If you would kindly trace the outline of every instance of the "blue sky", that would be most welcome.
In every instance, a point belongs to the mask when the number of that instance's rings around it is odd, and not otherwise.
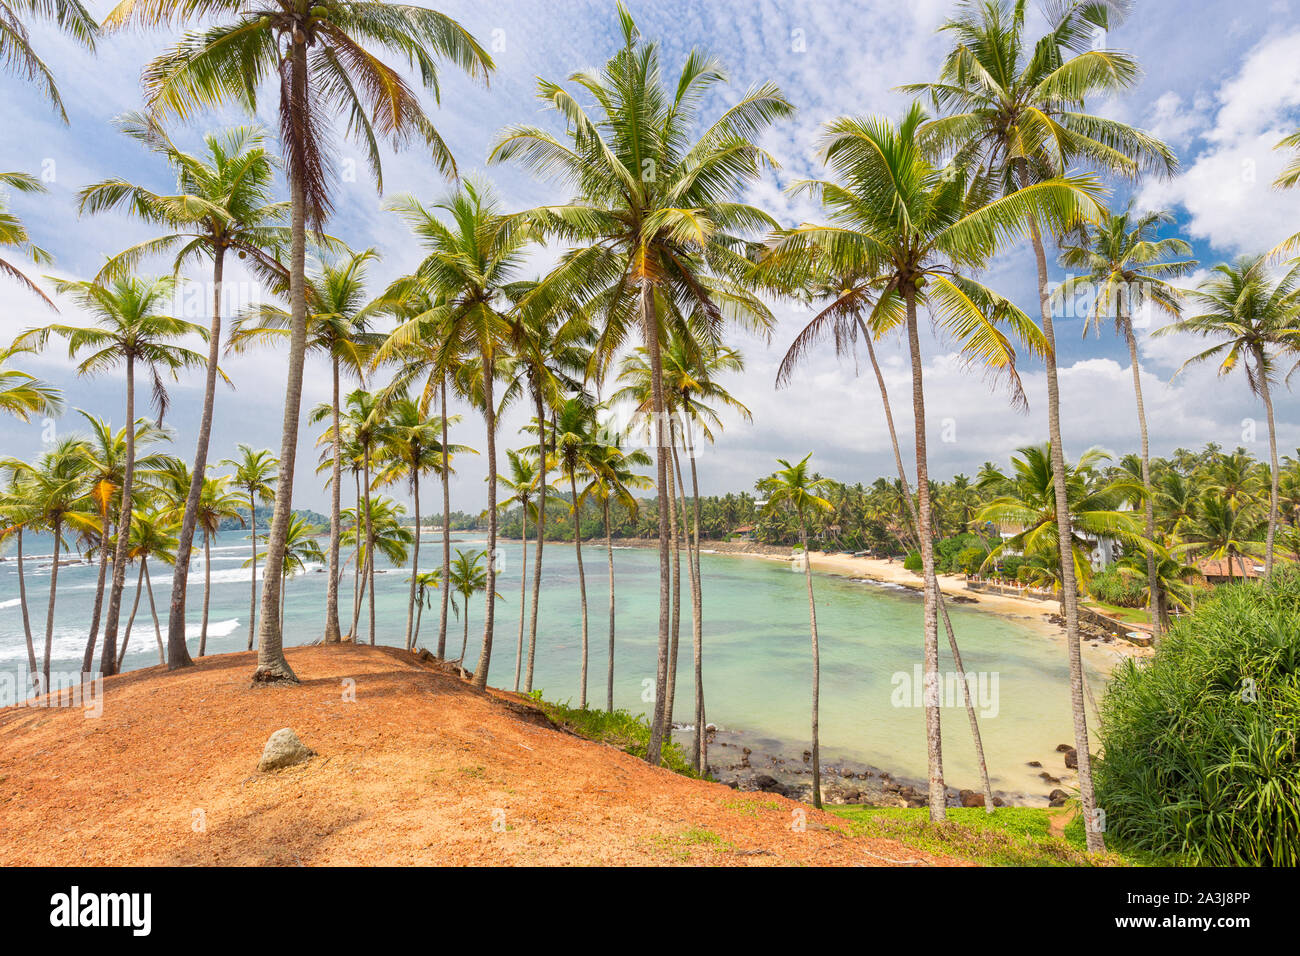
[[[1109,36],[1110,45],[1137,55],[1145,75],[1133,92],[1092,108],[1151,129],[1173,145],[1183,166],[1175,179],[1121,188],[1117,202],[1133,191],[1138,205],[1171,209],[1203,266],[1268,247],[1300,228],[1300,194],[1277,194],[1269,185],[1284,160],[1271,146],[1300,124],[1300,26],[1292,3],[1137,1],[1132,18]],[[757,81],[774,80],[798,107],[798,116],[773,130],[764,144],[783,166],[754,186],[748,198],[788,224],[816,217],[816,211],[782,192],[792,179],[819,174],[814,145],[821,124],[841,114],[899,113],[907,101],[894,87],[933,76],[946,45],[934,29],[952,9],[950,1],[774,0],[630,3],[643,33],[661,42],[666,70],[674,72],[693,45],[720,56],[732,80],[704,108],[712,116]],[[138,78],[142,63],[166,45],[162,35],[131,33],[106,37],[94,57],[38,26],[33,41],[57,75],[72,121],[65,128],[19,80],[6,76],[0,111],[0,168],[33,172],[48,179],[48,195],[10,197],[38,243],[56,255],[55,267],[36,270],[64,276],[92,276],[105,256],[149,235],[142,226],[115,215],[78,219],[73,197],[83,185],[113,175],[169,188],[168,173],[112,128],[112,118],[141,105]],[[454,2],[440,4],[490,48],[498,66],[489,90],[444,70],[440,106],[432,115],[465,173],[490,177],[508,208],[564,198],[517,167],[483,167],[498,130],[515,122],[552,123],[534,98],[536,75],[557,79],[605,60],[618,44],[614,4],[605,0]],[[731,418],[718,444],[702,456],[703,491],[746,490],[776,459],[812,452],[819,470],[846,481],[869,481],[892,468],[874,384],[831,356],[815,358],[798,386],[776,392],[774,370],[804,316],[799,308],[777,302],[778,325],[769,342],[738,336],[749,366],[728,385],[755,413],[752,425]],[[984,460],[1004,461],[1017,446],[1043,440],[1046,432],[1043,370],[1027,360],[1021,366],[1032,409],[1022,415],[952,358],[946,343],[931,336],[924,343],[932,474],[973,473]],[[1208,369],[1169,379],[1196,343],[1142,337],[1143,379],[1156,454],[1210,440],[1267,454],[1262,424],[1251,444],[1247,419],[1261,414],[1242,381],[1218,381]],[[1065,321],[1059,331],[1067,454],[1095,444],[1121,452],[1137,447],[1131,376],[1126,353],[1109,332],[1082,340],[1079,320]],[[224,362],[237,388],[219,392],[212,459],[228,456],[237,441],[279,449],[284,353],[265,352]],[[372,272],[375,289],[418,262],[418,251],[394,216],[383,211],[358,149],[339,140],[337,214],[330,230],[356,248],[375,246],[383,256]],[[53,350],[23,366],[66,387],[70,406],[121,419],[122,380],[73,381],[66,358]],[[408,191],[430,200],[447,189],[426,161],[415,151],[385,157],[385,193]],[[1034,314],[1032,258],[1020,247],[993,263],[984,278]],[[31,296],[0,282],[0,340],[50,318]],[[189,458],[202,384],[197,377],[176,384],[170,422],[179,432],[177,453]],[[483,501],[483,463],[468,456],[459,468],[452,505],[477,510]],[[41,428],[4,421],[0,454],[31,455],[40,448]],[[1300,446],[1294,398],[1287,392],[1276,400],[1282,449]],[[883,349],[892,394],[905,398],[908,374],[899,347]],[[306,377],[304,408],[329,397],[326,368],[312,363]],[[320,509],[326,499],[309,468],[299,468],[296,501]],[[246,119],[230,113],[201,117],[175,135],[189,143],[205,129]],[[459,440],[482,448],[482,427],[468,414]],[[513,445],[523,411],[503,421],[503,444]],[[303,434],[299,461],[314,461],[313,435]],[[899,407],[899,427],[910,430],[910,411]],[[112,5],[90,3],[98,16]],[[70,306],[61,320],[78,321]],[[59,427],[76,428],[72,414]]]

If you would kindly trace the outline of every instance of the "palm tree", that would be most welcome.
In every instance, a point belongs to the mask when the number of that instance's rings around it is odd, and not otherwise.
[[[418,638],[419,630],[423,609],[431,606],[431,590],[440,588],[441,574],[439,568],[432,571],[414,574],[417,585],[417,612],[413,648]]]
[[[578,475],[590,473],[594,459],[598,455],[600,446],[595,436],[596,426],[595,411],[586,396],[580,395],[566,400],[556,413],[555,420],[550,426],[552,437],[548,444],[554,449],[555,459],[562,476],[568,479],[581,613],[581,659],[579,685],[579,707],[585,709],[587,701],[589,646],[588,613],[585,576],[581,546],[581,528],[583,508],[589,488],[585,486],[580,494],[578,487]]]
[[[457,555],[452,563],[450,576],[448,580],[448,589],[455,595],[460,595],[463,608],[464,631],[461,651],[455,662],[460,666],[463,675],[463,663],[468,641],[469,611],[470,601],[475,593],[486,590],[488,573],[484,565],[484,559],[488,557],[488,553],[483,551],[466,552],[457,548]],[[452,603],[453,610],[459,614],[460,610],[456,605],[453,596]],[[500,596],[489,593],[489,599]],[[479,677],[476,673],[475,677],[476,683]],[[486,564],[492,564],[490,558]],[[484,663],[481,656],[480,665]]]
[[[267,4],[242,0],[122,0],[104,21],[111,29],[132,25],[157,27],[195,21],[204,23],[146,66],[143,78],[147,105],[156,115],[182,117],[215,104],[235,102],[255,114],[260,80],[279,74],[280,134],[290,185],[290,342],[279,481],[269,537],[268,568],[263,590],[257,681],[297,680],[284,657],[277,613],[293,486],[307,326],[305,253],[308,222],[319,232],[331,212],[328,116],[348,116],[347,133],[361,143],[378,185],[382,189],[379,146],[381,136],[398,148],[414,138],[426,146],[440,172],[455,173],[452,156],[402,75],[363,47],[366,43],[403,55],[409,64],[418,64],[424,86],[437,89],[436,57],[447,57],[475,77],[493,68],[491,58],[457,22],[439,12],[405,4],[340,0],[317,5],[303,0],[274,0]]]
[[[796,521],[804,558],[804,567],[809,606],[812,656],[812,794],[814,807],[821,809],[819,730],[820,661],[816,609],[809,557],[807,526],[809,512],[817,509],[830,510],[830,503],[819,494],[827,485],[827,480],[810,474],[808,463],[811,457],[811,452],[794,465],[784,459],[778,459],[781,468],[759,482],[759,489],[767,494],[766,512],[773,513],[784,511],[792,513]]]
[[[26,526],[30,529],[38,526],[49,531],[53,539],[53,547],[43,660],[36,694],[47,693],[50,686],[50,670],[60,554],[64,531],[69,523],[83,530],[95,528],[93,517],[84,511],[85,461],[87,449],[83,438],[72,436],[60,440],[32,465],[12,459],[4,461],[4,466],[15,478],[19,485]],[[34,678],[37,673],[33,652],[30,661]]]
[[[250,583],[248,650],[252,651],[255,632],[257,604],[257,578],[256,547],[257,536],[256,509],[258,502],[269,503],[274,500],[274,490],[277,479],[276,472],[277,462],[268,448],[256,452],[245,443],[238,443],[238,458],[220,460],[219,467],[233,468],[232,483],[247,495],[252,546],[252,572]]]
[[[1132,179],[1142,172],[1172,174],[1178,162],[1168,146],[1132,126],[1084,111],[1089,97],[1114,95],[1131,87],[1140,75],[1136,61],[1122,53],[1096,47],[1095,36],[1118,23],[1126,5],[1088,0],[1064,0],[1048,8],[1049,32],[1031,45],[1025,35],[1025,3],[995,1],[966,5],[940,28],[956,40],[941,69],[938,82],[903,88],[929,94],[936,108],[948,113],[925,126],[926,145],[985,169],[989,183],[1004,195],[1062,175],[1077,161]],[[1088,852],[1102,852],[1105,843],[1096,822],[1083,697],[1083,670],[1078,647],[1077,588],[1068,563],[1063,569],[1072,701]],[[1042,241],[1043,223],[1026,221],[1037,267],[1039,304],[1046,352],[1049,442],[1054,454],[1053,473],[1064,478],[1064,450],[1060,428],[1055,336],[1049,301],[1047,260]],[[1070,535],[1064,486],[1058,487],[1060,550],[1067,550]],[[1071,223],[1047,224],[1049,234],[1061,235]]]
[[[160,665],[165,665],[167,660],[147,562],[151,557],[169,564],[174,564],[178,539],[174,533],[178,524],[172,517],[159,510],[137,511],[133,517],[127,554],[129,562],[139,561],[140,565],[136,587],[136,594],[118,655],[117,670],[122,670],[133,622],[143,593],[147,593],[154,626]]]
[[[927,307],[934,325],[957,341],[958,350],[972,363],[1007,381],[1014,405],[1026,404],[1016,369],[1016,352],[1002,325],[1036,351],[1044,346],[1039,330],[1027,316],[997,292],[967,276],[1022,233],[1030,219],[1066,226],[1096,212],[1093,178],[1060,178],[1037,183],[990,202],[986,185],[965,166],[936,167],[922,148],[918,133],[926,115],[915,103],[898,125],[882,119],[840,118],[827,125],[823,141],[823,158],[836,175],[834,180],[797,183],[792,188],[818,195],[831,217],[830,225],[803,225],[783,233],[761,267],[767,281],[788,289],[817,253],[828,258],[837,274],[870,277],[863,290],[876,296],[867,334],[877,336],[902,326],[911,358],[919,542],[933,542],[931,492],[928,471],[923,376],[917,316],[919,306]],[[943,781],[940,712],[932,694],[926,698],[930,818],[937,822],[945,817],[946,795]],[[931,687],[938,679],[938,588],[932,547],[920,546],[925,584],[925,671]],[[797,337],[786,358],[787,366],[852,314],[827,309]]]
[[[330,360],[332,393],[330,404],[323,409],[314,410],[308,421],[319,423],[326,409],[332,422],[325,436],[329,438],[332,454],[329,558],[326,602],[325,643],[335,643],[341,640],[338,606],[342,457],[342,446],[339,440],[340,418],[340,375],[345,369],[363,384],[370,354],[383,338],[368,327],[384,303],[383,298],[366,301],[365,286],[369,265],[379,258],[374,248],[359,252],[348,251],[337,256],[323,255],[306,279],[307,318],[305,351],[326,356]],[[292,315],[274,304],[266,303],[249,310],[235,320],[227,351],[239,354],[256,344],[263,345],[291,340]]]
[[[54,416],[62,413],[64,406],[61,390],[20,370],[4,367],[14,354],[25,350],[10,348],[0,348],[0,414],[8,414],[24,422],[30,422],[33,416]]]
[[[0,469],[8,472],[7,486],[0,493],[0,543],[14,535],[16,542],[16,554],[20,610],[28,658],[29,676],[33,683],[33,694],[39,694],[41,685],[40,672],[37,663],[28,603],[24,562],[24,535],[29,530],[36,531],[40,526],[40,516],[35,507],[36,500],[30,483],[26,480],[22,464],[16,460],[0,460]]]
[[[487,492],[488,552],[493,556],[487,567],[484,635],[480,660],[475,669],[475,687],[485,688],[493,644],[497,522],[497,475],[496,432],[499,411],[494,387],[510,345],[510,325],[501,307],[522,263],[522,250],[531,240],[529,228],[518,228],[501,212],[489,187],[467,181],[443,200],[428,208],[410,195],[394,198],[388,206],[404,218],[420,238],[427,255],[414,272],[414,285],[434,306],[431,311],[409,320],[391,334],[394,349],[400,350],[429,322],[442,326],[447,333],[434,364],[445,373],[457,367],[468,394],[483,413],[487,439]],[[474,356],[473,362],[462,362],[462,356]]]
[[[1246,578],[1245,557],[1258,555],[1261,549],[1258,540],[1259,531],[1264,522],[1257,507],[1252,502],[1236,502],[1229,496],[1217,491],[1203,493],[1198,502],[1197,514],[1184,531],[1184,549],[1213,560],[1226,560],[1229,582],[1233,579],[1234,561],[1242,572],[1242,578]]]
[[[204,563],[204,590],[198,656],[205,657],[210,598],[211,568],[210,546],[212,537],[218,532],[222,522],[229,519],[237,519],[243,524],[240,498],[233,488],[234,482],[230,476],[204,478],[202,491],[197,508],[197,523],[203,534]]]
[[[1120,508],[1126,499],[1146,494],[1139,483],[1126,478],[1107,481],[1097,480],[1096,465],[1110,457],[1096,448],[1085,452],[1075,464],[1066,466],[1065,483],[1071,528],[1070,547],[1071,561],[1061,562],[1055,497],[1057,488],[1050,450],[1044,446],[1025,446],[1011,459],[1013,474],[1003,477],[1003,491],[978,511],[975,519],[1020,529],[991,550],[983,563],[987,568],[1007,553],[1042,559],[1055,582],[1064,582],[1063,569],[1071,569],[1073,578],[1085,584],[1092,574],[1089,556],[1095,541],[1109,537],[1125,544],[1153,547],[1154,543],[1143,540],[1133,514]]]
[[[518,301],[509,315],[511,334],[510,346],[514,365],[520,372],[533,409],[535,425],[544,423],[548,409],[554,410],[563,402],[565,394],[581,390],[593,340],[591,327],[580,311],[568,316],[560,309],[549,309],[540,301],[529,304]],[[538,618],[547,514],[544,498],[537,509],[537,528],[529,620],[527,665],[524,671],[524,691],[531,694],[536,654]],[[537,484],[544,491],[550,487],[547,477],[549,461],[552,451],[548,449],[548,430],[539,427],[536,431]],[[536,283],[522,287],[521,301],[536,287]]]
[[[1225,375],[1241,364],[1251,392],[1263,401],[1268,426],[1271,472],[1269,508],[1265,549],[1265,575],[1271,575],[1274,562],[1274,542],[1278,522],[1279,466],[1271,385],[1274,384],[1276,365],[1281,353],[1300,351],[1300,264],[1295,265],[1282,277],[1275,279],[1268,274],[1263,256],[1242,256],[1233,263],[1217,265],[1210,276],[1188,295],[1198,312],[1155,331],[1157,335],[1187,331],[1217,343],[1184,362],[1175,376],[1188,366],[1217,359],[1219,375]]]
[[[583,493],[583,497],[592,497],[600,504],[604,526],[608,568],[609,612],[608,656],[606,689],[608,712],[613,713],[613,698],[616,608],[614,566],[611,523],[611,506],[618,502],[633,521],[637,515],[640,506],[632,491],[651,488],[654,484],[648,477],[635,472],[632,468],[652,466],[654,460],[642,449],[623,450],[616,441],[612,444],[599,443],[592,449],[587,462],[591,475],[590,481]],[[696,732],[698,741],[702,732],[698,723],[703,707],[698,705]],[[698,746],[696,752],[696,770],[701,771]]]
[[[1156,238],[1157,226],[1173,221],[1168,212],[1148,212],[1136,217],[1127,210],[1122,215],[1103,214],[1101,221],[1085,230],[1080,242],[1063,246],[1062,263],[1083,273],[1064,281],[1055,294],[1063,298],[1082,292],[1091,292],[1090,323],[1099,333],[1103,316],[1113,318],[1117,332],[1124,338],[1129,352],[1140,433],[1140,465],[1144,495],[1146,537],[1153,542],[1156,536],[1153,490],[1150,469],[1148,424],[1143,400],[1137,344],[1133,330],[1132,317],[1145,307],[1178,318],[1183,294],[1168,280],[1186,275],[1196,266],[1196,260],[1188,258],[1192,248],[1181,238]],[[1146,549],[1150,621],[1154,635],[1159,635],[1162,624],[1157,558],[1154,548]]]
[[[301,515],[294,515],[289,522],[283,571],[286,581],[305,570],[308,561],[323,563],[325,558],[316,539],[316,532]],[[281,597],[279,626],[283,630],[285,622],[284,616],[287,588],[282,588]]]
[[[356,389],[346,397],[344,417],[340,432],[330,432],[331,436],[338,433],[354,447],[360,462],[361,485],[364,507],[358,516],[360,523],[364,525],[364,536],[358,540],[358,555],[364,554],[368,557],[359,568],[368,598],[369,620],[369,643],[374,646],[376,639],[374,567],[371,559],[375,537],[374,515],[371,494],[375,483],[371,476],[375,453],[385,439],[387,422],[387,409],[382,406],[377,395],[364,389]],[[354,604],[349,635],[356,643],[361,604],[358,599]],[[324,416],[325,408],[318,408],[312,416],[314,421]]]
[[[535,515],[544,509],[545,490],[540,484],[538,467],[524,454],[508,448],[509,475],[498,475],[498,482],[510,493],[510,497],[501,503],[502,508],[518,505],[521,512],[522,526],[520,586],[520,613],[515,663],[514,692],[519,692],[523,658],[527,581],[528,516],[531,512]]]
[[[688,457],[692,481],[693,519],[689,522],[685,511],[686,492],[675,442],[672,451],[675,479],[681,497],[683,534],[687,542],[688,576],[691,588],[695,698],[695,721],[694,762],[699,773],[705,768],[704,702],[702,676],[702,586],[699,558],[700,505],[696,456],[697,437],[712,443],[722,423],[719,414],[707,402],[718,403],[739,413],[745,421],[753,420],[748,408],[736,399],[716,380],[720,374],[743,372],[744,359],[736,349],[697,340],[679,329],[670,334],[661,356],[663,383],[674,432],[681,435],[683,449]],[[647,413],[652,399],[652,373],[643,347],[623,360],[619,380],[627,383],[610,401],[635,400],[638,412]]]
[[[393,378],[387,389],[395,393],[405,391],[420,378],[424,379],[418,408],[422,415],[427,415],[436,395],[440,401],[440,443],[449,448],[448,425],[460,423],[459,416],[448,415],[448,379],[459,374],[459,357],[447,349],[449,315],[434,308],[445,303],[445,296],[436,293],[431,296],[414,276],[406,276],[393,283],[385,294],[385,311],[393,313],[399,324],[379,346],[370,360],[372,369],[384,364],[394,366]],[[443,503],[441,577],[445,580],[449,572],[451,559],[450,516],[450,481],[452,456],[447,454],[438,468]],[[437,657],[445,656],[449,594],[443,589],[440,598],[439,634]]]
[[[58,281],[58,293],[69,296],[96,319],[94,326],[82,327],[55,324],[26,331],[16,341],[42,350],[52,334],[67,340],[69,358],[88,353],[76,368],[78,376],[94,376],[124,365],[126,376],[125,422],[135,423],[135,379],[137,364],[150,374],[153,401],[160,425],[169,403],[163,373],[177,380],[180,369],[203,367],[205,356],[174,343],[190,334],[207,338],[207,330],[197,324],[162,313],[174,293],[176,282],[170,277],[146,279],[123,275],[104,285],[87,281]],[[117,637],[129,534],[118,534],[100,666],[105,675],[116,673]],[[120,528],[130,529],[135,461],[135,429],[127,428],[126,456],[122,483]]]
[[[570,79],[596,100],[599,117],[591,118],[571,93],[555,81],[539,80],[538,97],[564,119],[567,143],[536,127],[508,127],[490,155],[491,163],[517,159],[535,172],[573,187],[575,195],[568,204],[541,208],[522,215],[546,233],[572,244],[559,266],[523,301],[545,309],[576,300],[599,330],[598,353],[607,360],[638,327],[652,366],[660,563],[659,642],[654,710],[646,760],[658,764],[669,718],[665,717],[669,676],[671,561],[668,434],[660,355],[663,328],[696,312],[716,340],[725,316],[766,327],[772,321],[768,308],[737,281],[748,269],[736,232],[774,229],[775,221],[755,207],[734,201],[744,186],[776,163],[755,142],[771,124],[794,110],[774,84],[757,85],[710,123],[703,122],[700,107],[707,93],[727,79],[719,61],[696,50],[688,55],[672,93],[665,88],[657,44],[643,40],[626,6],[617,5],[624,47],[599,70],[574,74]]]
[[[29,30],[22,20],[25,15],[36,16],[52,22],[62,32],[93,52],[99,29],[92,16],[78,0],[0,0],[0,50],[3,54],[4,66],[8,71],[36,84],[44,98],[50,103],[66,125],[68,118],[53,76],[46,65],[30,44]]]
[[[417,578],[419,571],[419,549],[421,532],[420,475],[441,469],[445,456],[467,450],[462,446],[443,447],[439,437],[441,426],[439,419],[422,414],[417,403],[404,397],[391,403],[381,440],[380,458],[386,462],[376,479],[378,485],[388,485],[404,478],[408,483],[413,496],[414,539],[411,586],[408,601],[405,648],[413,649],[415,637],[414,618],[417,600]]]
[[[86,478],[89,494],[99,512],[99,567],[88,637],[82,661],[82,672],[88,673],[92,670],[102,611],[110,555],[113,549],[111,531],[114,514],[114,505],[124,484],[127,437],[128,428],[113,430],[109,422],[77,409],[90,426],[90,436],[86,443]],[[133,441],[137,449],[158,443],[171,437],[168,432],[144,420],[135,422]],[[136,453],[133,466],[143,474],[149,475],[169,466],[170,456],[163,454],[140,455]],[[116,517],[121,521],[123,515],[119,512]]]
[[[250,262],[255,272],[278,287],[288,278],[283,268],[267,249],[285,245],[289,231],[282,225],[288,204],[270,201],[276,160],[266,149],[260,128],[245,126],[205,135],[203,154],[188,154],[177,147],[154,118],[133,112],[118,122],[125,133],[165,160],[176,173],[176,193],[164,195],[116,177],[87,187],[79,193],[81,211],[95,213],[119,209],[165,231],[163,235],[132,246],[108,260],[97,278],[101,280],[128,273],[147,255],[174,254],[173,269],[176,274],[191,260],[212,259],[212,301],[203,403],[188,490],[179,533],[178,554],[189,556],[195,530],[197,510],[207,466],[221,339],[225,258],[229,251]],[[169,612],[168,642],[172,669],[191,663],[185,643],[185,611],[189,561],[175,561]]]

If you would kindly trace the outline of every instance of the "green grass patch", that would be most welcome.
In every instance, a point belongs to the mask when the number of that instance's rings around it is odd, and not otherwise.
[[[826,809],[848,821],[852,835],[893,839],[917,849],[991,866],[1112,866],[1139,865],[1142,860],[1112,852],[1096,858],[1085,853],[1084,833],[1081,820],[1072,809],[1010,807],[998,808],[991,816],[981,808],[949,808],[945,824],[929,823],[928,809],[860,806],[839,806]],[[1061,830],[1060,825],[1072,813],[1074,818]]]
[[[1095,600],[1085,601],[1084,605],[1125,623],[1149,625],[1149,613],[1143,608],[1131,608],[1114,605]]]
[[[611,712],[596,708],[577,708],[570,706],[569,702],[559,703],[543,700],[540,691],[534,691],[530,696],[555,723],[579,736],[613,746],[640,758],[646,757],[651,731],[645,714],[634,715],[622,708]],[[686,753],[675,743],[665,740],[661,752],[663,765],[675,772],[689,777],[698,778]]]

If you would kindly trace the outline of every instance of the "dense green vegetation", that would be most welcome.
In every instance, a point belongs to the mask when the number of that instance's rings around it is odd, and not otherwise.
[[[572,707],[569,702],[560,703],[545,700],[542,696],[543,691],[539,689],[528,694],[555,723],[573,733],[593,741],[608,744],[633,755],[645,758],[651,731],[650,723],[644,714],[634,715],[623,709],[605,710],[589,707]],[[664,765],[675,772],[694,777],[699,776],[693,767],[690,758],[677,743],[667,741],[663,747]]]
[[[1116,671],[1104,701],[1100,737],[1104,752],[1096,767],[1099,806],[1105,810],[1107,831],[1120,846],[1210,865],[1300,865],[1300,573],[1287,569],[1268,580],[1220,588],[1191,615],[1175,623],[1151,660],[1140,665],[1129,660]]]

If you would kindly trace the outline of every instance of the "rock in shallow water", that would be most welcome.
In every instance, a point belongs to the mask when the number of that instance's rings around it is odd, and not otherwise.
[[[302,763],[315,755],[313,751],[306,747],[291,729],[283,728],[273,733],[268,740],[258,765],[258,770],[264,772]]]

